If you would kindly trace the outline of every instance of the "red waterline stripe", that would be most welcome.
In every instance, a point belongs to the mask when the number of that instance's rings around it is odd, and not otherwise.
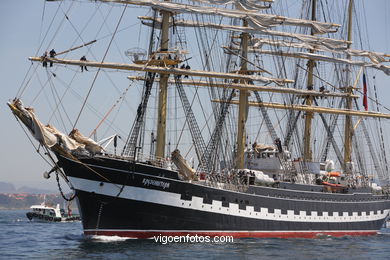
[[[303,231],[279,232],[268,232],[266,231],[262,232],[240,231],[230,231],[226,232],[212,231],[177,231],[179,232],[171,231],[131,231],[101,230],[96,231],[84,231],[84,235],[91,235],[114,236],[133,238],[144,239],[152,238],[156,236],[188,236],[186,235],[195,236],[195,235],[202,236],[208,236],[212,237],[219,236],[231,236],[235,238],[316,238],[322,235],[327,235],[335,237],[350,236],[365,236],[376,235],[378,231],[319,231],[307,232]]]

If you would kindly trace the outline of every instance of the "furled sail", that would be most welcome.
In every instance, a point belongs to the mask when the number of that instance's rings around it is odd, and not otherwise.
[[[196,175],[195,170],[191,168],[191,167],[185,159],[183,158],[178,149],[177,149],[173,151],[171,156],[172,158],[172,160],[178,169],[180,174],[187,180],[192,180],[196,179]]]
[[[344,40],[321,37],[316,36],[293,33],[283,32],[281,31],[269,30],[265,27],[258,25],[260,24],[249,23],[247,27],[240,26],[234,25],[223,24],[219,24],[204,22],[193,21],[179,20],[175,20],[174,25],[172,22],[170,26],[197,27],[197,28],[202,27],[215,29],[222,30],[226,30],[238,32],[256,34],[267,35],[286,38],[290,38],[295,39],[308,44],[314,44],[328,46],[332,46],[335,48],[346,49],[349,42]],[[161,28],[161,19],[154,19],[151,17],[145,16],[141,16],[138,18],[144,21],[142,23],[148,26],[153,26],[156,28]],[[145,21],[147,20],[154,21],[154,23],[149,23]]]
[[[293,48],[301,48],[305,49],[318,51],[323,52],[327,52],[338,53],[353,56],[367,57],[374,63],[378,63],[387,62],[390,55],[383,53],[374,52],[363,50],[359,50],[347,48],[342,48],[332,45],[323,44],[321,45],[317,44],[313,44],[302,42],[295,42],[279,40],[260,38],[254,38],[251,42],[252,46],[256,49],[256,48],[261,49],[265,45],[280,47]]]
[[[255,10],[262,9],[266,9],[270,7],[270,5],[265,6],[265,5],[258,4],[258,2],[273,2],[273,0],[195,0],[193,1],[208,4],[219,5],[234,4],[238,9]]]
[[[103,148],[91,139],[84,137],[76,128],[72,132],[73,134],[69,136],[61,132],[51,125],[44,125],[36,116],[32,108],[24,107],[22,102],[20,99],[16,99],[8,103],[8,104],[12,111],[24,124],[29,130],[35,139],[42,145],[48,148],[51,148],[57,145],[67,152],[76,151],[83,152],[83,150],[87,150],[90,153],[94,154],[102,152]]]
[[[280,51],[258,50],[253,48],[248,50],[251,52],[254,52],[263,54],[276,55],[280,56],[296,58],[314,60],[323,61],[342,64],[347,64],[357,66],[368,67],[383,71],[386,75],[390,75],[390,66],[385,65],[380,63],[375,63],[358,60],[354,60],[332,57],[320,54],[300,52],[286,52]],[[226,48],[228,47],[223,47]]]
[[[144,0],[140,1],[134,0],[101,0],[104,2],[112,2],[145,6],[149,6],[153,8],[175,13],[184,13],[216,15],[233,18],[245,19],[256,29],[264,29],[276,26],[282,25],[299,26],[310,27],[317,33],[328,33],[335,32],[340,25],[334,24],[301,19],[290,18],[282,16],[259,13],[257,11],[247,10],[239,10],[216,8],[205,6],[188,5],[169,2],[163,2],[155,0]]]
[[[85,145],[85,149],[86,149],[94,154],[99,153],[102,151],[102,147],[93,140],[92,139],[85,136],[77,129],[73,129],[69,135],[69,137],[70,137],[79,143]]]
[[[251,91],[269,92],[287,94],[305,95],[325,97],[349,97],[356,98],[360,97],[356,95],[351,95],[347,93],[342,93],[326,91],[320,91],[308,90],[292,88],[281,87],[271,86],[260,86],[251,84],[231,83],[224,82],[220,81],[214,81],[211,83],[208,81],[183,80],[182,80],[180,82],[184,85],[189,85],[211,87],[237,89]],[[146,77],[132,76],[127,76],[131,80],[141,80],[146,81]],[[168,84],[176,84],[175,80],[168,80]],[[154,82],[159,82],[158,77]]]

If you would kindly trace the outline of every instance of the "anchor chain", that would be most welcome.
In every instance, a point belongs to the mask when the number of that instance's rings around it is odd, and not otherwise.
[[[60,184],[59,177],[59,176],[58,172],[54,172],[56,173],[56,177],[57,183],[60,193],[64,200],[65,200],[69,202],[73,200],[75,198],[76,194],[73,194],[70,198],[66,198],[65,194],[64,194]]]

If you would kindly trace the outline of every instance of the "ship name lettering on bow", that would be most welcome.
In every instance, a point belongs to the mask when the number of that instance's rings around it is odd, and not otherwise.
[[[148,186],[152,185],[150,186],[162,187],[164,189],[169,188],[170,184],[171,183],[160,181],[144,178],[142,182],[145,185],[143,186]]]

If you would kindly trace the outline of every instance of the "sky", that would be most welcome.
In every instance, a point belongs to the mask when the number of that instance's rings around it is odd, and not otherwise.
[[[34,55],[37,48],[40,34],[43,4],[43,0],[0,0],[0,75],[1,82],[0,103],[0,181],[11,182],[18,187],[26,185],[41,188],[57,189],[54,177],[48,180],[43,179],[42,173],[51,169],[37,154],[7,106],[6,102],[14,97],[22,82],[31,63],[26,58]],[[365,14],[369,23],[369,38],[371,49],[376,51],[390,53],[390,3],[386,0],[365,0]],[[377,86],[384,95],[380,97],[381,101],[390,108],[390,80],[381,72],[377,72]],[[390,137],[390,128],[386,128],[386,135]]]
[[[0,57],[2,57],[0,64],[1,85],[0,104],[1,135],[0,170],[0,181],[10,182],[18,187],[26,185],[30,186],[43,188],[50,187],[51,190],[54,186],[54,180],[47,181],[43,181],[42,175],[48,168],[43,161],[39,159],[32,146],[27,144],[29,142],[7,106],[6,102],[14,97],[28,68],[29,64],[27,57],[31,55],[37,44],[37,32],[39,32],[39,23],[41,12],[42,1],[18,1],[7,0],[0,3],[0,32],[1,36],[0,47]]]

